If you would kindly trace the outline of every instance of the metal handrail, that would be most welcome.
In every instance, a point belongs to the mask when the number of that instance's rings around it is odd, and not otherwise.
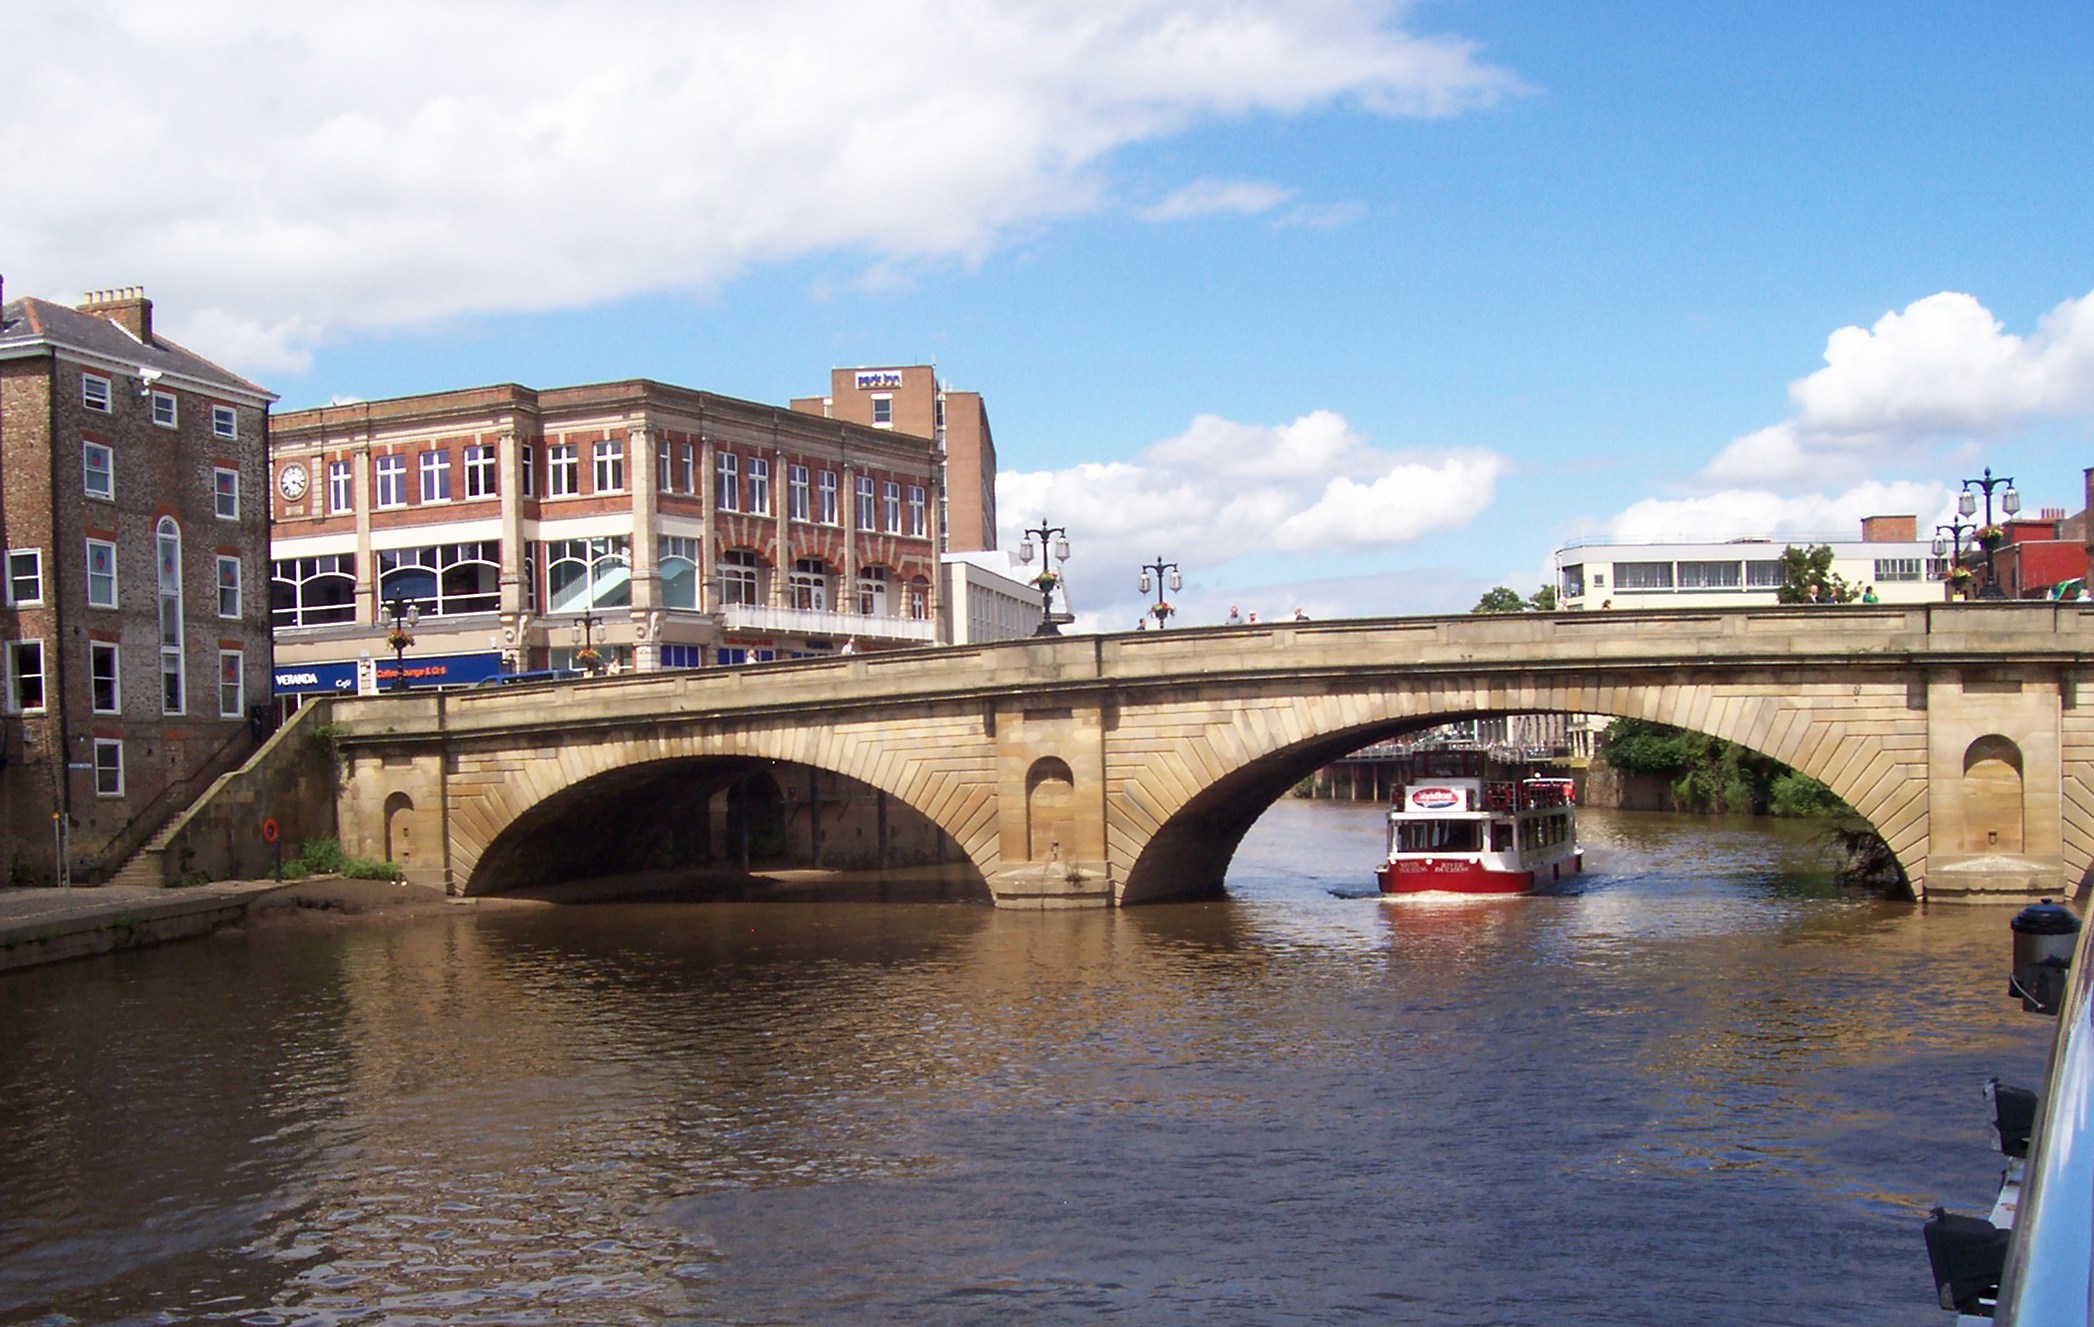
[[[2054,1040],[2046,1087],[2032,1133],[2023,1186],[1994,1315],[1996,1324],[2033,1327],[2089,1327],[2094,1282],[2094,957],[2094,925],[2082,927]]]
[[[179,796],[178,806],[191,800],[229,767],[239,764],[237,760],[221,765],[222,757],[244,740],[258,747],[259,743],[251,726],[235,732],[209,753],[194,772],[168,785],[145,803],[106,840],[98,852],[79,860],[84,870],[76,870],[75,874],[93,877],[95,883],[105,883],[113,861],[117,870],[151,841],[153,834],[166,825],[171,816],[163,813],[169,799]]]

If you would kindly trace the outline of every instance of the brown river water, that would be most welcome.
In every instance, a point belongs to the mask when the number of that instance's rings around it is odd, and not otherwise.
[[[1940,1324],[1919,1229],[1929,1205],[1984,1212],[2000,1173],[1980,1084],[1992,1074],[2037,1086],[2051,1029],[2004,997],[2010,909],[1896,905],[1832,889],[1815,829],[1789,824],[1586,811],[1582,893],[1518,900],[1392,903],[1364,896],[1381,844],[1375,808],[1283,801],[1243,845],[1224,902],[1044,916],[950,903],[634,904],[485,909],[327,927],[278,926],[0,977],[0,1322],[51,1324],[933,1324],[1534,1323]]]

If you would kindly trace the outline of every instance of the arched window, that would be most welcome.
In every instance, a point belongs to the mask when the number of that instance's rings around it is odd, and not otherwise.
[[[803,558],[795,561],[790,574],[790,606],[797,610],[821,612],[828,609],[828,567],[821,558]]]
[[[762,564],[760,556],[751,550],[733,549],[722,553],[719,560],[720,594],[721,603],[727,605],[755,605],[762,602],[760,576]]]
[[[1963,764],[1964,841],[1967,852],[2019,852],[2023,850],[2023,757],[2017,745],[2005,736],[1989,735],[1975,740],[1966,751]]]
[[[629,538],[624,535],[594,538],[548,541],[546,545],[548,594],[548,613],[578,613],[588,607],[622,607],[630,604]]]
[[[183,673],[182,568],[181,536],[178,525],[172,517],[163,517],[156,526],[156,558],[163,713],[173,715],[185,714],[185,691]]]
[[[661,582],[661,603],[666,608],[693,609],[697,608],[698,542],[695,538],[677,536],[662,536],[657,567]]]
[[[866,616],[884,617],[888,615],[889,574],[886,568],[877,566],[861,568],[858,578],[858,612]]]
[[[1036,761],[1028,772],[1026,800],[1028,859],[1041,862],[1061,859],[1065,854],[1070,831],[1074,822],[1073,775],[1065,762],[1055,757],[1045,757]]]

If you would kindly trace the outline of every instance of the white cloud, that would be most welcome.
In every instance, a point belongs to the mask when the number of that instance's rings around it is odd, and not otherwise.
[[[1859,538],[1862,518],[1880,515],[1918,516],[1920,536],[1931,539],[1935,522],[1946,520],[1954,505],[1955,489],[1941,482],[1871,482],[1855,485],[1835,494],[1815,493],[1784,495],[1764,490],[1735,489],[1684,499],[1643,499],[1612,519],[1607,531],[1612,537],[1629,542],[1684,542],[1740,538],[1813,539],[1819,541]]]
[[[1002,545],[1015,551],[1023,538],[1022,527],[1046,521],[1068,528],[1072,552],[1069,576],[1080,606],[1104,606],[1110,621],[1135,615],[1138,566],[1159,556],[1178,563],[1190,580],[1213,586],[1217,571],[1238,560],[1301,554],[1331,557],[1393,547],[1466,525],[1489,506],[1509,462],[1495,454],[1471,449],[1407,455],[1374,448],[1335,413],[1320,410],[1281,426],[1250,425],[1202,415],[1183,434],[1153,445],[1133,460],[1079,465],[1061,471],[1002,472],[997,489]]]
[[[1188,183],[1137,214],[1143,219],[1160,222],[1192,219],[1219,214],[1254,215],[1268,212],[1293,198],[1296,191],[1267,182],[1202,179]]]
[[[94,4],[0,6],[0,39],[13,79],[0,144],[12,187],[0,223],[11,288],[60,298],[88,286],[146,283],[175,336],[223,335],[251,370],[292,368],[318,339],[344,329],[390,327],[465,313],[566,308],[650,290],[705,290],[757,265],[824,253],[852,254],[877,281],[926,263],[977,262],[1014,231],[1101,206],[1113,191],[1102,169],[1115,151],[1218,117],[1348,109],[1381,115],[1451,115],[1519,90],[1511,76],[1479,62],[1468,43],[1405,32],[1402,0],[1246,0],[1220,7],[1187,0],[897,0],[874,11],[833,0],[741,5],[629,0],[587,4],[539,0],[375,0],[347,8],[245,0],[102,0]],[[1207,205],[1262,210],[1284,202],[1281,185],[1213,185]]]
[[[1843,327],[1828,338],[1823,368],[1791,384],[1792,417],[1732,441],[1709,465],[1703,477],[1718,483],[1789,487],[1840,482],[1896,464],[1928,461],[1942,444],[2000,440],[2040,418],[2069,418],[2094,413],[2094,293],[2058,305],[2027,338],[2009,333],[1985,307],[1968,294],[1941,292],[1884,315],[1871,328]]]

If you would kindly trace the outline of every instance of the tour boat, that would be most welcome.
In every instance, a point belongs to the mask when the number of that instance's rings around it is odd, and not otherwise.
[[[1399,760],[1389,820],[1387,859],[1378,876],[1382,894],[1441,893],[1523,895],[1580,873],[1583,854],[1576,841],[1574,783],[1546,767],[1496,759],[1485,750],[1459,748],[1413,752]]]

